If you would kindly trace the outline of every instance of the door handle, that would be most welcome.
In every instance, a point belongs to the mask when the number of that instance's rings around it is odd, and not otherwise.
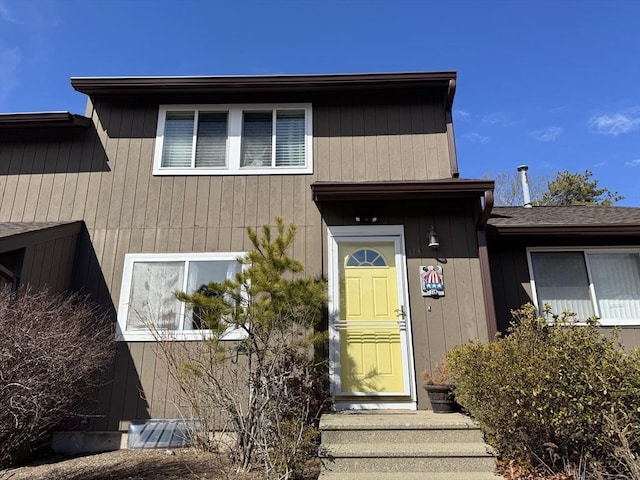
[[[398,317],[398,327],[401,331],[406,329],[406,315],[407,317],[405,310],[404,305],[400,305],[398,309],[395,310],[396,313]]]

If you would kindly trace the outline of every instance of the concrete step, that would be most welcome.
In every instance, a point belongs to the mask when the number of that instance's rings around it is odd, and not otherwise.
[[[340,414],[323,416],[320,426],[322,433],[322,443],[329,444],[372,443],[378,442],[391,443],[422,443],[483,442],[482,432],[469,418],[459,414],[451,414],[443,415],[425,411],[391,415],[387,414]]]
[[[329,472],[325,471],[319,476],[318,480],[500,480],[505,478],[492,473],[474,472],[386,472],[383,477],[379,472],[370,473],[334,472]]]
[[[495,461],[493,457],[408,457],[401,458],[377,457],[355,457],[353,458],[334,458],[332,462],[325,459],[323,463],[323,471],[328,472],[349,474],[356,473],[378,473],[380,480],[388,478],[388,472],[420,472],[427,478],[432,479],[432,473],[475,472],[479,474],[493,472],[495,468]]]
[[[477,425],[468,417],[459,413],[445,414],[435,414],[431,411],[417,411],[402,413],[375,413],[347,411],[323,415],[320,424],[320,430],[381,430],[386,429],[403,430],[440,430],[444,429],[461,430],[478,430]]]
[[[471,419],[461,414],[435,414],[429,411],[409,412],[343,412],[323,416],[320,423],[322,435],[321,456],[323,460],[323,473],[320,480],[414,480],[420,479],[441,480],[486,480],[500,478],[494,475],[495,459],[491,450],[483,441],[481,431]]]
[[[323,457],[334,458],[405,458],[409,457],[422,458],[434,458],[445,457],[449,458],[466,457],[487,457],[493,459],[494,455],[489,447],[482,443],[474,442],[470,443],[448,443],[434,444],[430,443],[408,444],[386,443],[340,444],[323,445]]]
[[[400,443],[404,444],[419,443],[472,443],[474,442],[483,443],[483,433],[478,429],[462,429],[458,430],[450,429],[443,430],[425,429],[384,429],[379,430],[326,430],[322,431],[322,443],[327,445],[338,444],[369,443]]]

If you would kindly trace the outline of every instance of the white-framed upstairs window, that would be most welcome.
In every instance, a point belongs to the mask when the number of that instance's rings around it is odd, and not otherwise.
[[[155,341],[159,339],[184,340],[202,340],[210,333],[186,307],[185,303],[177,300],[174,294],[177,291],[192,293],[213,281],[218,282],[233,278],[243,268],[236,258],[244,256],[245,252],[211,253],[139,254],[126,254],[118,313],[117,340],[124,341]],[[224,340],[235,340],[243,338],[245,331],[231,327],[223,335]]]
[[[312,149],[312,104],[232,104],[228,105],[161,105],[159,109],[153,171],[153,175],[244,175],[277,174],[313,174]]]
[[[534,302],[540,311],[546,303],[550,305],[554,313],[569,311],[577,314],[579,320],[583,321],[592,316],[598,317],[600,326],[625,326],[640,325],[640,248],[593,248],[531,248],[527,249],[532,291]]]

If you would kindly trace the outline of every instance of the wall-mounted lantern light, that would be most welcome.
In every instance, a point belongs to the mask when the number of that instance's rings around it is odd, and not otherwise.
[[[433,224],[428,235],[428,245],[429,247],[434,249],[438,249],[440,245],[438,235],[434,228]]]

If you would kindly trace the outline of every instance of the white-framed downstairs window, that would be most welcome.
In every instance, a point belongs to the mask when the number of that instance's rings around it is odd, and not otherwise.
[[[290,104],[166,105],[159,106],[153,175],[232,175],[275,174],[313,174],[312,155],[312,104]]]
[[[177,291],[192,293],[207,285],[212,281],[219,282],[232,278],[243,269],[237,258],[244,256],[245,252],[210,253],[140,254],[126,254],[118,313],[117,341],[155,341],[159,338],[177,340],[200,340],[206,337],[208,333],[186,307],[185,303],[177,300],[174,294]],[[243,338],[244,334],[242,330],[231,327],[223,334],[223,339],[233,340]]]
[[[640,248],[529,248],[527,251],[533,299],[540,311],[546,303],[550,305],[554,313],[569,311],[577,314],[579,320],[583,321],[592,316],[597,316],[602,326],[621,326],[640,325]]]

